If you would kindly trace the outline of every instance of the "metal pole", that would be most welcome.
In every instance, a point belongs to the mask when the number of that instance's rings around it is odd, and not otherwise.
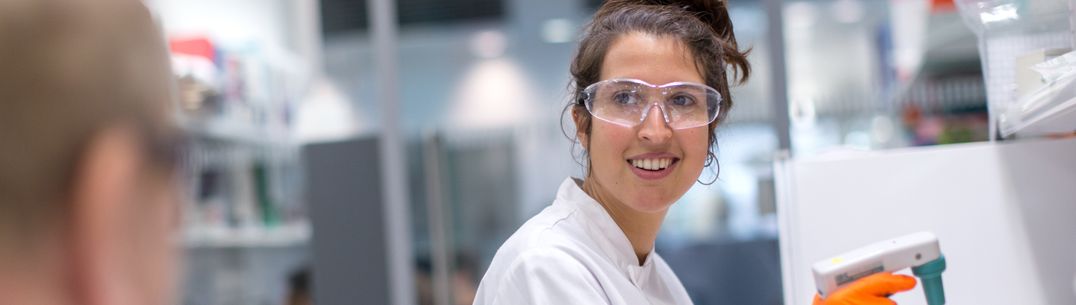
[[[791,152],[789,105],[787,74],[787,66],[785,54],[783,23],[783,0],[765,0],[768,23],[767,39],[770,47],[769,57],[772,67],[770,73],[773,96],[771,97],[772,105],[773,122],[778,141],[778,149]]]
[[[444,205],[442,187],[441,162],[440,157],[442,150],[441,140],[436,131],[431,131],[426,138],[426,143],[423,150],[424,154],[427,197],[428,231],[430,236],[432,276],[433,291],[434,295],[433,304],[438,305],[450,305],[454,304],[452,297],[452,279],[451,275],[453,271],[451,223],[451,217]]]
[[[292,2],[292,8],[295,12],[296,18],[296,25],[295,34],[298,53],[308,60],[309,70],[309,82],[314,82],[324,74],[323,45],[322,35],[319,26],[322,22],[320,14],[320,0],[302,0]]]
[[[372,0],[367,2],[371,25],[374,50],[376,75],[379,81],[377,95],[382,107],[381,122],[380,153],[385,200],[383,201],[386,224],[385,235],[387,246],[387,261],[391,303],[397,305],[416,305],[414,286],[413,256],[411,241],[409,198],[406,191],[407,175],[404,144],[401,136],[399,120],[398,70],[396,53],[397,49],[397,24],[394,0]]]

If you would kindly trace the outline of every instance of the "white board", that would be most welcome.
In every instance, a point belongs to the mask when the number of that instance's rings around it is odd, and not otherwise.
[[[941,146],[780,161],[775,165],[783,281],[786,305],[809,304],[815,291],[810,265],[817,261],[877,241],[919,231],[932,231],[938,236],[949,266],[943,275],[947,304],[1008,305],[1043,305],[1076,304],[1076,139],[1062,140],[1038,140]],[[893,299],[902,305],[926,305],[925,299],[918,285],[912,292],[895,295]]]

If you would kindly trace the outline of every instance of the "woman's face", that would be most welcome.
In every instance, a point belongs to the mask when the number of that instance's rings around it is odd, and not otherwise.
[[[664,120],[660,108],[653,107],[644,120],[634,127],[627,127],[592,118],[590,135],[581,130],[577,135],[590,157],[591,170],[589,179],[593,179],[604,197],[612,197],[628,208],[642,212],[658,212],[663,211],[686,192],[697,180],[703,168],[708,151],[708,126],[676,130],[671,129]],[[628,33],[614,40],[604,58],[601,73],[601,80],[625,78],[638,79],[654,85],[660,85],[672,82],[684,82],[705,83],[689,50],[675,38],[641,33]],[[638,161],[671,162],[666,168],[655,171],[639,168],[634,165]]]

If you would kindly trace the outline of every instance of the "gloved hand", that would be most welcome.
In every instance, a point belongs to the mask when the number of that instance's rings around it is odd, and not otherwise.
[[[886,272],[871,275],[851,283],[831,293],[827,298],[823,299],[816,294],[812,305],[895,305],[896,303],[888,298],[892,294],[909,290],[915,287],[916,283],[916,279],[910,276],[904,275],[896,275]]]

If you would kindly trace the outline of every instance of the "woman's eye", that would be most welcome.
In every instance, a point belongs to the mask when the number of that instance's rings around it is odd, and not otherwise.
[[[637,103],[638,100],[635,93],[628,91],[622,91],[613,94],[612,98],[613,102],[619,105],[629,105]]]
[[[677,95],[670,98],[670,100],[671,104],[677,106],[690,106],[694,104],[695,103],[695,99],[690,96],[684,95]]]

